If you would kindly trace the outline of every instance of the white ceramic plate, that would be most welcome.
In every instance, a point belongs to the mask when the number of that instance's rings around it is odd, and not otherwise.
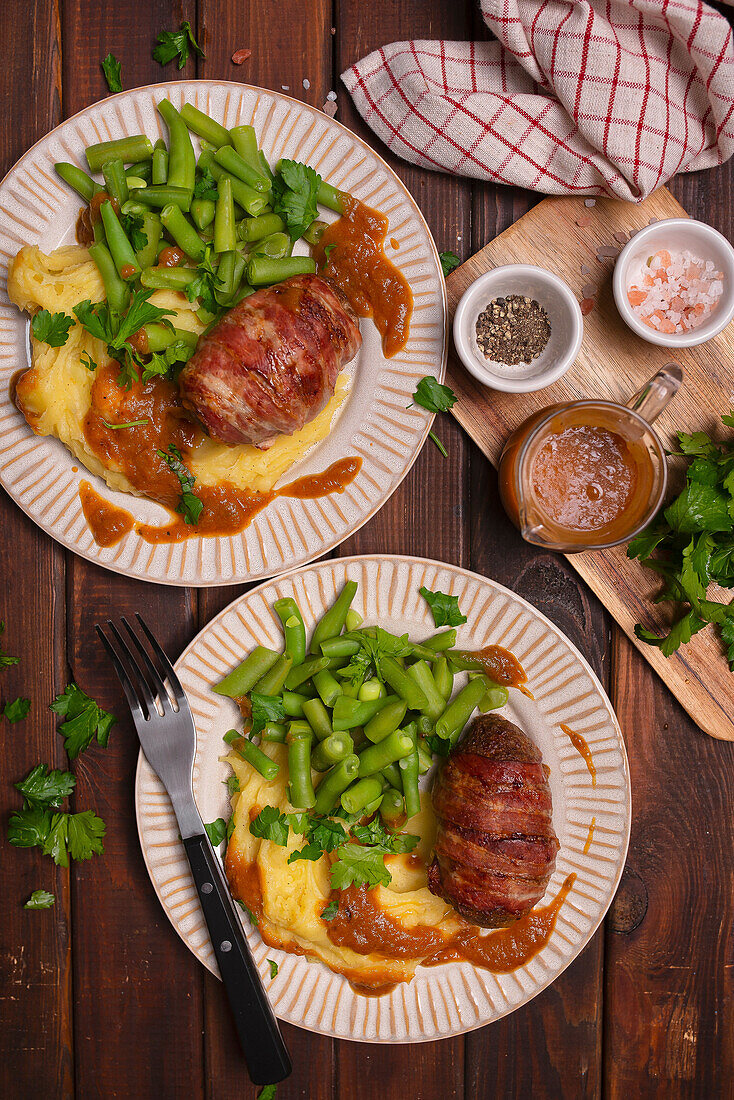
[[[417,380],[429,373],[443,380],[446,358],[447,307],[444,282],[434,242],[416,203],[386,163],[356,136],[317,109],[275,92],[229,82],[189,81],[155,85],[124,92],[93,105],[59,126],[26,153],[0,184],[0,482],[23,510],[49,534],[74,552],[100,565],[137,578],[174,585],[207,586],[250,581],[277,574],[326,553],[356,531],[384,504],[410,469],[426,437],[433,417],[420,408],[408,409]],[[166,135],[154,104],[166,96],[177,106],[189,101],[228,127],[251,122],[271,163],[284,156],[307,162],[331,183],[354,194],[389,217],[388,253],[414,291],[414,310],[407,345],[396,357],[385,359],[374,323],[362,321],[363,346],[349,369],[352,387],[327,437],[285,475],[283,482],[318,471],[351,453],[363,458],[362,470],[345,492],[313,500],[277,498],[240,535],[217,538],[193,538],[181,544],[152,546],[133,532],[108,550],[96,545],[82,512],[77,488],[82,477],[91,480],[107,499],[129,509],[130,495],[111,491],[101,479],[91,476],[58,440],[35,436],[9,398],[10,379],[29,363],[28,320],[6,298],[8,264],[24,244],[36,244],[45,252],[72,242],[80,201],[56,176],[52,164],[60,160],[84,164],[83,151],[89,144],[143,132],[152,138]],[[148,523],[165,523],[169,513],[151,501],[139,500],[135,505],[136,518]]]
[[[503,713],[526,730],[538,745],[550,770],[554,825],[561,846],[545,900],[554,898],[569,872],[577,879],[561,909],[549,942],[535,958],[511,974],[497,975],[465,963],[418,969],[413,980],[378,998],[356,995],[346,979],[319,963],[266,946],[243,917],[243,925],[276,1014],[283,1020],[323,1034],[362,1041],[411,1042],[438,1039],[476,1028],[512,1012],[547,987],[583,949],[600,923],[614,895],[626,858],[631,814],[630,788],[625,747],[611,704],[588,664],[564,634],[522,598],[488,579],[453,566],[421,559],[373,556],[323,562],[266,583],[239,598],[203,629],[175,666],[194,712],[198,738],[194,769],[194,794],[204,822],[228,815],[222,736],[238,717],[235,705],[209,689],[257,643],[280,647],[281,629],[271,608],[275,599],[290,594],[298,601],[309,628],[350,578],[360,582],[354,606],[369,621],[420,640],[434,629],[419,586],[455,594],[469,622],[459,629],[459,644],[477,647],[496,642],[510,649],[524,665],[534,702],[514,690]],[[170,803],[160,782],[141,753],[136,780],[136,809],[141,845],[151,879],[167,915],[187,946],[215,974],[216,964]],[[586,738],[598,773],[595,788],[585,763],[559,725],[563,722]],[[269,977],[268,957],[275,959],[280,968],[275,980]],[[592,817],[596,820],[590,850],[584,853]]]

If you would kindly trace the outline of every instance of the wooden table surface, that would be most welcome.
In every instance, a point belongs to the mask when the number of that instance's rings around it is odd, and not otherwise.
[[[417,1045],[380,1047],[332,1040],[286,1026],[295,1072],[279,1091],[280,1100],[445,1100],[449,1098],[716,1098],[734,1095],[730,940],[734,902],[732,887],[734,746],[704,737],[561,558],[524,544],[501,512],[493,469],[449,417],[436,426],[449,451],[447,460],[428,442],[407,479],[379,514],[337,553],[391,552],[439,558],[479,571],[516,590],[563,628],[591,662],[614,702],[627,743],[633,792],[633,824],[627,867],[611,913],[583,953],[547,991],[503,1021],[455,1039]],[[40,760],[63,768],[67,762],[48,703],[72,678],[121,717],[107,750],[92,749],[75,763],[78,806],[93,806],[108,824],[104,855],[65,870],[36,851],[1,846],[0,1095],[13,1100],[65,1097],[143,1100],[253,1097],[220,986],[191,955],[169,925],[143,867],[133,809],[133,778],[138,748],[118,684],[93,635],[93,622],[110,614],[142,611],[172,655],[242,589],[183,590],[139,583],[88,564],[50,541],[1,493],[0,616],[7,623],[6,648],[22,660],[3,674],[3,697],[32,696],[32,718],[14,727],[3,721],[2,818],[18,801],[12,785]],[[359,119],[337,77],[346,66],[381,44],[408,37],[463,39],[485,36],[477,9],[466,0],[283,0],[268,4],[258,0],[1,0],[0,59],[3,93],[0,152],[2,172],[51,127],[107,93],[98,62],[111,50],[121,61],[125,88],[159,81],[163,72],[150,56],[157,33],[190,19],[206,49],[206,60],[189,60],[181,76],[238,80],[280,90],[320,107],[330,89],[338,90],[338,119],[386,153]],[[387,156],[426,214],[438,246],[466,258],[520,216],[538,196],[417,170]],[[690,213],[732,237],[734,168],[678,177],[671,189]],[[57,895],[52,912],[26,912],[21,903],[41,884]],[[244,46],[253,52],[244,66],[234,67],[230,55]]]

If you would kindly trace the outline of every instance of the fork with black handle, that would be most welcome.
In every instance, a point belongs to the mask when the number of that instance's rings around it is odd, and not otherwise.
[[[170,661],[138,613],[138,631],[122,616],[121,620],[127,639],[113,622],[95,627],[122,684],[143,751],[167,790],[172,803],[224,985],[227,993],[250,1076],[256,1085],[275,1084],[291,1074],[291,1062],[251,953],[221,868],[211,846],[193,798],[192,773],[196,742],[194,721],[188,701]]]

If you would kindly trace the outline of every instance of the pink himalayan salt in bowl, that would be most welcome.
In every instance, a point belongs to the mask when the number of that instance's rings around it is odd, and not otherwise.
[[[645,340],[666,347],[694,346],[710,339],[722,330],[734,317],[734,248],[719,232],[702,222],[681,218],[655,222],[636,233],[618,256],[614,272],[613,287],[617,308],[628,326]]]

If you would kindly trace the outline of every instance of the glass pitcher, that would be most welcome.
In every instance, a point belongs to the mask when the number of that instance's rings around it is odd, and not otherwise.
[[[533,414],[508,438],[499,463],[499,487],[503,505],[525,540],[533,544],[568,553],[605,548],[629,541],[651,521],[664,499],[667,483],[666,455],[662,443],[651,425],[680,387],[684,373],[677,363],[669,363],[650,379],[626,406],[609,401],[583,400],[549,406]]]

